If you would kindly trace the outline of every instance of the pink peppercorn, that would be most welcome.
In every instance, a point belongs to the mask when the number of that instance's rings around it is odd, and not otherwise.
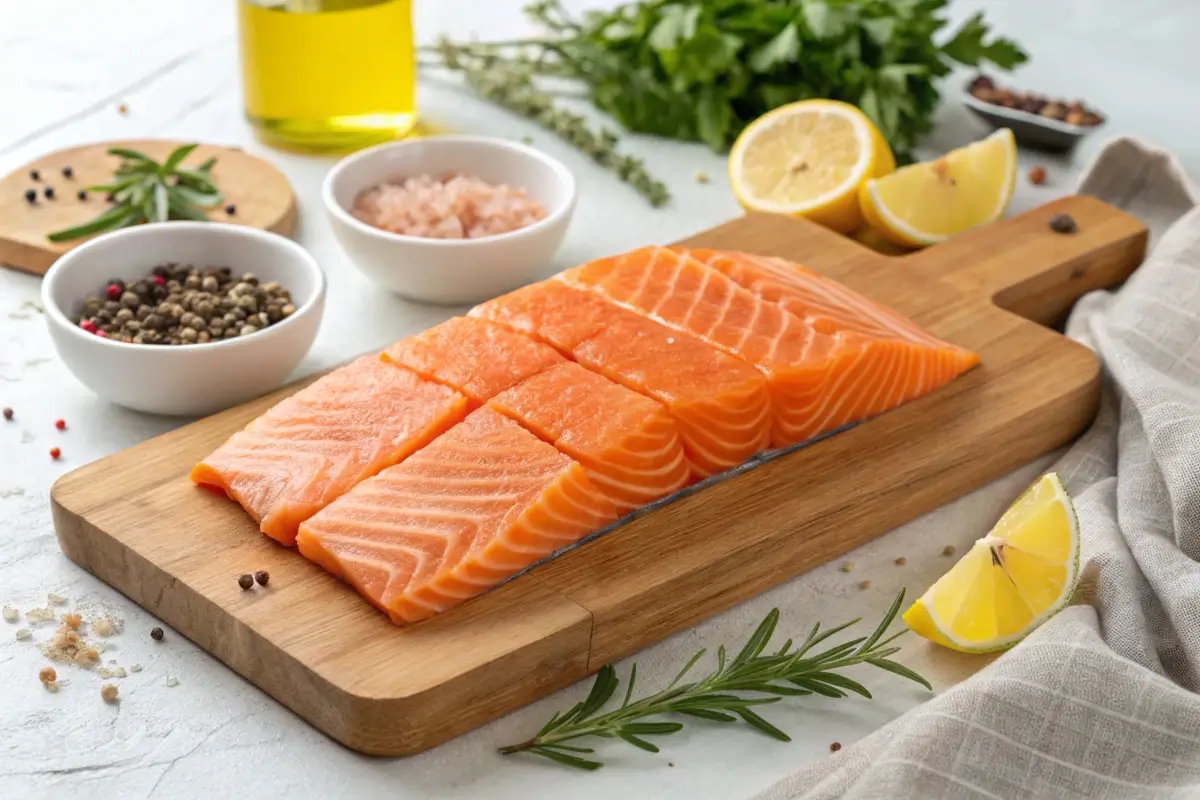
[[[61,457],[61,451],[59,447],[54,447],[50,449],[49,454],[53,460],[57,460]]]
[[[121,287],[114,283],[115,284],[109,284],[106,289],[106,294],[109,300],[118,300],[122,293]]]
[[[56,429],[61,430],[66,430],[66,422],[62,419],[57,419],[54,424]]]
[[[82,319],[79,324],[79,327],[86,332],[91,333],[95,333],[97,329],[96,325],[89,319]]]
[[[159,286],[164,286],[166,283],[166,278],[160,275],[154,275],[152,279],[155,284]]]
[[[101,338],[108,338],[108,333],[102,330],[97,330],[96,335]]]

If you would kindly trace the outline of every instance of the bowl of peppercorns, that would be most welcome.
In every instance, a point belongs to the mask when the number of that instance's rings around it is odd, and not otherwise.
[[[243,226],[196,222],[163,222],[106,233],[62,255],[45,276],[41,291],[51,340],[64,364],[89,389],[114,403],[143,412],[172,416],[199,416],[227,408],[277,389],[300,363],[316,336],[323,313],[326,283],[318,263],[304,248],[284,236]]]
[[[1009,128],[1019,145],[1050,152],[1065,152],[1071,150],[1085,136],[1105,124],[1105,118],[1100,112],[1078,100],[1057,99],[1032,92],[1024,92],[1000,86],[990,77],[978,75],[967,84],[963,102],[970,111],[992,126]]]

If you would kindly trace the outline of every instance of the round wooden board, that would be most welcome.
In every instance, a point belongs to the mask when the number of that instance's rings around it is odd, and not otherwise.
[[[44,274],[59,256],[88,239],[56,244],[46,238],[49,233],[86,222],[109,207],[102,194],[90,193],[86,201],[79,201],[77,193],[88,186],[109,183],[121,159],[107,154],[108,148],[121,147],[140,151],[160,162],[183,142],[164,140],[130,140],[98,143],[52,152],[24,166],[0,180],[0,264],[39,275]],[[293,232],[297,215],[294,195],[286,177],[267,161],[232,148],[201,144],[184,160],[184,166],[196,167],[212,156],[217,158],[211,177],[225,198],[222,204],[207,211],[209,219],[264,229],[287,235]],[[23,195],[30,187],[38,191],[37,203],[31,206]],[[54,187],[55,200],[44,199],[45,187]],[[74,176],[68,180],[61,171],[64,166],[71,166]],[[236,204],[236,215],[226,215],[224,205]],[[40,181],[30,179],[32,170],[39,171]]]

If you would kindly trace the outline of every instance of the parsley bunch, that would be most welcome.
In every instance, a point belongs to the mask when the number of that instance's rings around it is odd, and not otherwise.
[[[595,11],[573,18],[557,0],[537,0],[526,7],[526,13],[547,32],[544,38],[493,43],[441,43],[436,50],[442,65],[467,72],[514,62],[538,75],[579,82],[592,103],[630,131],[704,143],[724,152],[749,122],[782,104],[814,97],[846,101],[860,108],[872,119],[901,160],[907,160],[918,138],[929,131],[939,98],[937,79],[948,74],[955,63],[972,66],[988,63],[1009,70],[1028,58],[1015,42],[990,36],[981,12],[971,17],[949,36],[938,33],[948,24],[943,12],[949,0],[634,0],[609,11]]]

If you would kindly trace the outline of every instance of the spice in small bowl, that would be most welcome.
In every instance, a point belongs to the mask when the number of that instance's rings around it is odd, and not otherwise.
[[[1041,116],[1045,118],[1076,126],[1091,127],[1098,126],[1104,122],[1104,118],[1094,110],[1089,108],[1081,101],[1070,101],[1049,98],[1030,92],[1021,92],[997,86],[993,80],[986,76],[979,76],[970,84],[969,91],[972,96],[985,102]]]
[[[397,182],[384,182],[364,190],[354,200],[352,212],[355,217],[372,226],[400,235],[440,239],[472,239],[508,233],[528,226],[546,217],[546,210],[523,189],[502,184],[494,185],[468,174],[459,173],[439,178],[427,174]]]
[[[200,269],[190,265],[166,264],[155,267],[144,279],[129,282],[113,279],[107,282],[101,291],[86,297],[80,313],[71,320],[84,331],[127,343],[157,345],[182,345],[201,344],[253,334],[285,319],[297,311],[290,294],[277,282],[262,283],[250,272],[236,277],[229,267],[208,267]]]

